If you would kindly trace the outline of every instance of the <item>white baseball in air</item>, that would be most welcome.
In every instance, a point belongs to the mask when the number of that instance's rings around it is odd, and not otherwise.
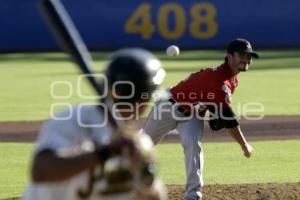
[[[176,45],[173,45],[169,46],[166,50],[167,55],[171,57],[175,57],[179,55],[180,51],[178,47]]]

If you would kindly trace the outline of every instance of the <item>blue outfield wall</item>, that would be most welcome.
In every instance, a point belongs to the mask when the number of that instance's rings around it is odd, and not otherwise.
[[[294,0],[219,0],[195,1],[190,0],[169,2],[161,0],[148,1],[136,0],[62,0],[75,23],[88,47],[93,50],[110,49],[132,46],[161,49],[170,44],[175,44],[183,48],[202,48],[223,47],[232,39],[238,37],[248,38],[257,47],[300,46],[300,0]],[[37,0],[1,0],[0,5],[0,51],[53,51],[59,49],[43,21],[37,8]]]

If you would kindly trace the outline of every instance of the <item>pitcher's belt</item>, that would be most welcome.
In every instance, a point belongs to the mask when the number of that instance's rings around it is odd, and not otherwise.
[[[181,105],[179,104],[175,105],[178,107],[176,108],[178,112],[182,113],[183,115],[187,117],[191,115],[191,112],[189,111]],[[173,98],[169,98],[168,101],[173,104],[176,104],[177,103]]]

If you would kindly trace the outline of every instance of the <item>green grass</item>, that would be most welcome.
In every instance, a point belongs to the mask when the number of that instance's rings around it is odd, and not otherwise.
[[[1,76],[0,83],[0,121],[35,120],[39,120],[48,118],[50,114],[50,110],[52,103],[70,103],[74,104],[87,100],[78,97],[76,87],[78,70],[70,61],[66,55],[58,53],[41,53],[37,54],[2,54],[0,57],[0,72]],[[300,50],[290,50],[282,51],[261,51],[261,59],[254,61],[250,71],[246,73],[241,73],[239,85],[233,98],[234,105],[240,104],[243,105],[250,102],[258,102],[264,104],[264,115],[300,115],[300,94],[298,91],[300,87]],[[218,65],[223,61],[224,55],[224,51],[183,51],[181,55],[177,58],[173,59],[166,57],[164,52],[156,52],[168,72],[162,88],[170,87],[186,77],[191,72],[214,65]],[[73,90],[73,95],[68,99],[54,99],[50,94],[50,85],[55,81],[68,81],[72,84]],[[93,53],[97,71],[101,71],[105,65],[104,61],[110,53]],[[64,94],[68,91],[63,85],[56,88],[56,94]],[[92,94],[92,91],[87,84],[83,84],[83,89],[88,94]],[[246,113],[252,115],[261,113],[256,111]],[[235,109],[238,113],[237,105]]]
[[[29,168],[29,162],[33,146],[32,144],[10,143],[0,143],[0,199],[12,197],[20,196],[23,191],[24,191],[27,180]]]
[[[255,151],[252,158],[246,159],[242,154],[237,144],[233,143],[204,143],[204,149],[205,162],[204,171],[204,180],[206,185],[213,184],[265,183],[300,182],[300,177],[299,173],[300,169],[300,141],[295,140],[293,141],[284,141],[252,142]],[[15,196],[20,196],[23,192],[28,179],[28,174],[29,162],[33,146],[32,144],[10,143],[0,143],[0,155],[1,159],[0,166],[0,199]],[[156,147],[159,165],[159,173],[165,183],[170,184],[185,184],[185,179],[183,157],[182,149],[180,144],[161,144]]]
[[[229,184],[252,183],[273,183],[296,182],[300,182],[300,177],[299,173],[300,169],[300,141],[271,141],[267,142],[253,142],[254,154],[250,159],[245,158],[237,143],[206,143],[203,145],[204,149],[204,157],[205,161],[204,170],[204,180],[205,184]],[[163,144],[157,146],[157,149],[159,161],[159,171],[163,179],[167,183],[185,184],[185,174],[182,148],[180,144]]]

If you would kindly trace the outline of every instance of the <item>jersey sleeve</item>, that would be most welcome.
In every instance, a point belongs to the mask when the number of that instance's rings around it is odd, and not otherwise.
[[[233,128],[238,126],[239,124],[239,123],[233,111],[230,107],[218,107],[216,108],[212,106],[209,107],[210,114],[209,125],[212,130],[217,131],[223,128]]]
[[[229,83],[225,81],[220,81],[218,85],[216,90],[217,95],[216,104],[209,106],[208,108],[210,112],[210,117],[209,124],[212,130],[216,131],[221,129],[224,128],[231,128],[235,127],[239,125],[239,123],[232,109],[231,102],[231,97],[232,93],[231,88]]]
[[[219,103],[223,105],[222,106],[231,108],[232,94],[231,88],[229,84],[226,82],[222,83],[222,84],[219,89],[220,90],[219,99]]]
[[[36,153],[46,149],[57,150],[70,147],[77,145],[79,140],[81,136],[78,133],[80,132],[80,128],[74,120],[64,120],[50,119],[50,120],[44,123],[40,131],[37,142],[37,146],[35,152]]]

